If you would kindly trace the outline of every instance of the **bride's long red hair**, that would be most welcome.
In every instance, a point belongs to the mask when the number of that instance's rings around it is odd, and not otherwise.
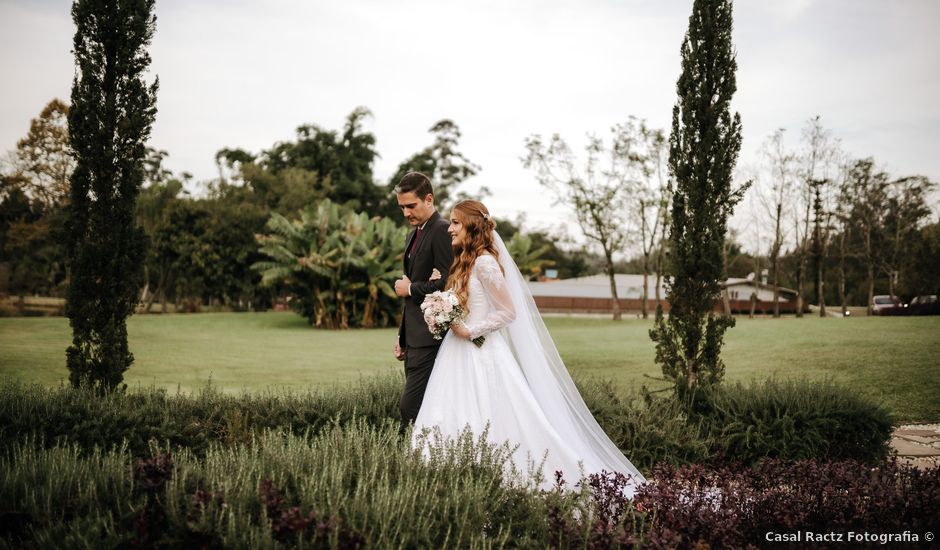
[[[466,232],[466,238],[454,247],[454,260],[451,266],[448,277],[447,288],[454,291],[465,311],[468,311],[467,304],[468,286],[471,270],[477,258],[484,253],[488,253],[498,260],[499,253],[493,238],[493,234],[496,224],[483,203],[473,200],[463,200],[453,207],[451,216],[456,218],[463,226]]]

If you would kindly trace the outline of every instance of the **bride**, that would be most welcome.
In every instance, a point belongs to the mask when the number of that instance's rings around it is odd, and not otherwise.
[[[452,209],[449,229],[455,256],[446,287],[454,291],[468,315],[462,324],[455,324],[443,339],[415,425],[411,444],[416,447],[430,446],[432,434],[437,440],[455,438],[466,429],[498,446],[507,441],[513,449],[512,464],[540,480],[541,488],[551,488],[557,470],[570,482],[592,473],[619,472],[631,478],[625,491],[631,499],[638,485],[647,481],[602,430],[589,411],[571,379],[538,312],[527,285],[497,232],[486,207],[478,201],[464,200]],[[482,336],[486,340],[479,346],[472,341]]]

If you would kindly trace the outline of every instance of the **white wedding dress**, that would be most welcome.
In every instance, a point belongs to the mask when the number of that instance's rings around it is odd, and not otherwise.
[[[564,366],[535,306],[526,284],[498,235],[493,232],[501,257],[484,254],[475,261],[468,284],[468,318],[464,321],[473,338],[485,336],[482,347],[451,332],[445,335],[431,374],[412,437],[412,445],[429,451],[429,446],[455,439],[468,427],[477,437],[485,433],[489,442],[498,446],[508,442],[513,451],[511,458],[515,469],[530,481],[537,472],[541,488],[549,489],[555,484],[555,472],[560,471],[570,486],[591,473],[619,472],[631,477],[625,492],[629,498],[645,479],[601,429],[588,410]]]

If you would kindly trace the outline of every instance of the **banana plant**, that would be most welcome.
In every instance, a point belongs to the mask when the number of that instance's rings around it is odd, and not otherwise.
[[[388,219],[382,218],[371,221],[361,236],[361,245],[363,249],[360,266],[365,277],[365,287],[368,292],[362,318],[362,326],[368,328],[376,324],[376,314],[380,309],[380,296],[384,295],[389,298],[391,307],[395,307],[397,298],[392,285],[400,273],[401,252],[397,249],[404,240],[407,230]]]
[[[536,278],[542,273],[545,267],[550,267],[556,265],[553,260],[542,258],[543,255],[550,250],[550,245],[543,245],[533,250],[532,246],[533,244],[531,237],[517,232],[506,244],[506,248],[519,268],[520,272],[529,280]]]
[[[399,273],[400,243],[404,241],[406,230],[387,219],[370,219],[326,200],[301,212],[300,219],[291,221],[278,214],[273,214],[267,224],[268,234],[256,236],[260,249],[271,260],[255,263],[252,268],[262,273],[262,285],[282,285],[295,299],[292,303],[315,327],[344,329],[354,326],[370,327],[386,325],[393,317],[397,301],[392,285]]]

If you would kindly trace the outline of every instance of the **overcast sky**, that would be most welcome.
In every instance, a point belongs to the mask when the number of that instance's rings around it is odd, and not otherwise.
[[[153,72],[161,79],[151,145],[169,152],[168,168],[206,180],[215,177],[214,152],[226,146],[257,152],[294,136],[295,127],[306,122],[337,130],[354,107],[367,106],[375,116],[365,124],[377,137],[376,177],[384,183],[402,160],[430,143],[429,127],[442,118],[451,118],[463,131],[461,150],[483,169],[465,188],[487,185],[494,193],[487,203],[498,217],[526,214],[529,227],[552,226],[573,220],[564,206],[556,206],[520,163],[526,135],[560,133],[575,149],[583,146],[588,131],[604,136],[614,124],[634,114],[656,127],[668,128],[680,64],[678,52],[690,12],[691,0],[447,1],[157,0],[157,32],[151,48]],[[806,119],[818,113],[851,156],[873,158],[894,174],[924,174],[940,182],[940,48],[935,35],[940,19],[940,0],[752,0],[736,2],[734,39],[738,54],[738,91],[732,103],[743,119],[744,137],[741,165],[754,164],[759,144],[777,127],[787,128],[793,146]],[[0,0],[0,58],[4,79],[0,109],[0,152],[13,149],[39,111],[53,96],[68,100],[72,76],[70,1]]]

